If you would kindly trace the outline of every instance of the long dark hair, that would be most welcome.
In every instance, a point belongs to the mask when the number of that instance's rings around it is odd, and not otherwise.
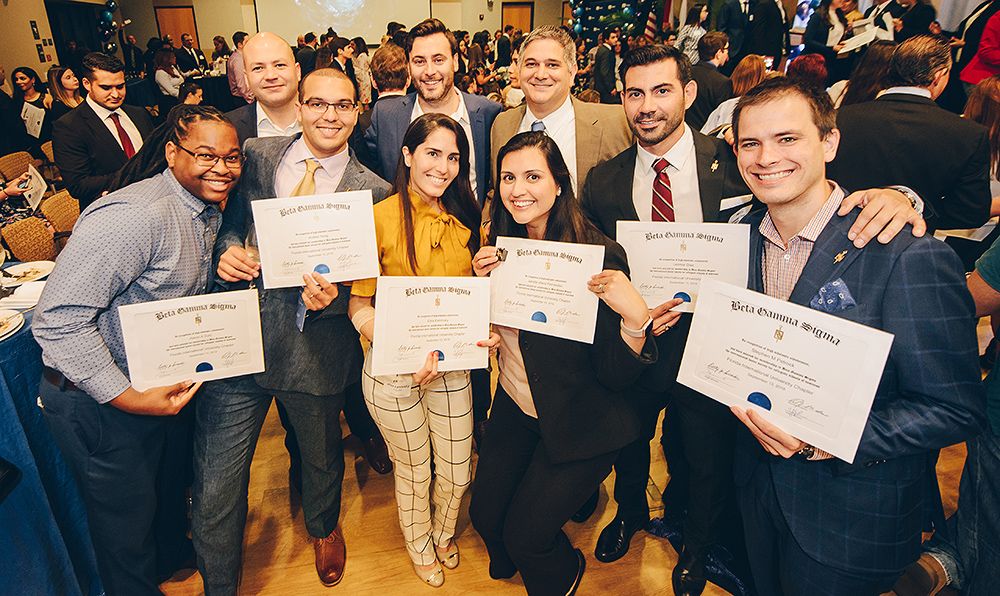
[[[363,37],[359,36],[351,39],[355,47],[355,55],[365,54],[369,53],[367,44]]]
[[[870,101],[875,99],[879,91],[888,87],[888,79],[890,68],[890,59],[897,44],[893,41],[879,40],[870,44],[852,72],[840,105],[843,106]]]
[[[34,79],[33,87],[35,91],[44,96],[47,91],[44,84],[35,70],[27,66],[23,66],[12,69],[11,76],[12,90],[14,99],[19,101],[24,99],[24,93],[14,81],[17,74],[23,74],[30,79]]]
[[[498,236],[528,237],[526,226],[515,221],[503,203],[501,196],[501,173],[504,160],[508,154],[530,148],[536,148],[543,154],[548,168],[559,188],[559,193],[549,213],[545,231],[545,240],[575,243],[595,243],[601,234],[584,215],[573,190],[572,178],[565,161],[555,142],[543,132],[522,132],[511,138],[498,152],[494,194],[490,212],[490,220],[489,245],[495,245]]]
[[[685,19],[684,25],[695,25],[702,26],[701,13],[704,8],[707,5],[703,3],[698,3],[689,9]]]
[[[165,121],[154,129],[144,141],[140,150],[117,171],[108,189],[111,192],[162,173],[168,167],[165,156],[165,147],[168,141],[177,144],[187,137],[192,124],[202,121],[211,121],[231,123],[217,108],[205,105],[197,105],[179,104],[171,109]]]
[[[829,10],[833,0],[821,0],[819,7],[814,11],[814,17],[818,17],[828,28],[832,27],[832,23],[830,19]],[[846,31],[848,24],[846,17],[841,9],[836,9],[835,12],[838,19],[845,28]]]
[[[455,136],[460,157],[458,174],[445,190],[440,199],[441,205],[445,212],[454,216],[472,232],[467,246],[471,255],[475,255],[480,246],[480,233],[481,211],[472,190],[470,180],[470,149],[467,137],[461,125],[447,115],[431,113],[422,116],[411,122],[404,136],[402,144],[413,156],[419,145],[423,144],[431,133],[440,128],[451,131]],[[406,164],[404,158],[400,154],[394,184],[394,192],[400,193],[400,206],[407,251],[407,256],[411,271],[414,275],[418,274],[415,252],[414,237],[413,209],[409,193],[410,169]]]

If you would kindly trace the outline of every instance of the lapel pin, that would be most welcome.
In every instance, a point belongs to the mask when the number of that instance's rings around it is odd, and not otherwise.
[[[834,260],[833,258],[834,263],[839,263],[844,259],[847,254],[848,250],[845,250],[835,255]]]
[[[714,160],[710,167],[711,172],[715,173],[719,166],[719,164],[718,160]]]

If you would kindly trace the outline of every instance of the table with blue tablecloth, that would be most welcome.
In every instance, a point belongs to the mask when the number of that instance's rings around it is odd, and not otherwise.
[[[87,525],[84,505],[69,469],[55,443],[38,404],[38,389],[42,371],[41,350],[31,334],[31,312],[25,314],[25,324],[20,330],[0,343],[0,457],[17,466],[22,475],[19,483],[0,505],[0,592],[36,595],[99,595],[103,593]]]

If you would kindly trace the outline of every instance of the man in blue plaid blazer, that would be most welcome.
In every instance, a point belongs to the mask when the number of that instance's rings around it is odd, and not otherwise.
[[[783,79],[769,80],[744,96],[734,115],[737,156],[740,172],[762,206],[741,218],[751,229],[750,289],[895,334],[894,342],[853,464],[848,464],[806,444],[769,423],[752,408],[732,408],[744,426],[737,441],[736,480],[757,593],[856,596],[887,592],[905,567],[919,556],[926,476],[939,449],[977,435],[985,422],[985,404],[980,378],[973,302],[966,288],[962,264],[950,248],[931,237],[915,238],[905,233],[858,250],[847,236],[855,216],[836,216],[844,190],[825,177],[826,164],[836,155],[839,138],[833,109],[827,94]]]

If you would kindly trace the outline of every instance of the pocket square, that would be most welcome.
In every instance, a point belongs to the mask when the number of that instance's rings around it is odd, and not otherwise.
[[[857,305],[849,289],[842,279],[839,278],[826,284],[820,288],[817,294],[810,302],[810,307],[814,309],[829,313],[841,312],[857,306]]]

